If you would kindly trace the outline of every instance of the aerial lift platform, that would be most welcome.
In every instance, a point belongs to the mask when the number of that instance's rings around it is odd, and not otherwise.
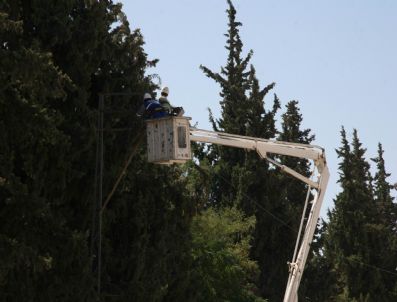
[[[329,174],[324,149],[318,146],[278,141],[198,129],[190,126],[189,117],[180,116],[180,117],[171,116],[157,119],[146,120],[147,130],[148,161],[157,164],[164,164],[183,163],[192,158],[190,142],[192,141],[233,147],[256,151],[261,158],[280,168],[283,172],[287,173],[308,185],[308,192],[305,203],[298,235],[292,260],[289,264],[289,276],[283,302],[298,302],[298,290],[319,216],[321,207],[329,178]],[[289,156],[306,159],[312,161],[313,171],[312,176],[309,178],[282,164],[275,159],[269,158],[268,154]],[[306,209],[311,203],[311,208],[308,215]],[[312,193],[313,199],[308,201]]]

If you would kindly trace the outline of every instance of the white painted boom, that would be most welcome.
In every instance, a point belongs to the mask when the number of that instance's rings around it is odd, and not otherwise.
[[[311,209],[304,228],[303,238],[298,234],[296,246],[299,247],[297,254],[295,252],[292,260],[289,264],[289,276],[286,291],[284,297],[284,302],[298,302],[298,290],[299,286],[315,231],[326,189],[329,178],[329,171],[326,162],[324,149],[317,146],[285,142],[229,134],[192,128],[190,128],[190,140],[198,142],[210,143],[252,150],[256,150],[259,155],[273,164],[281,168],[281,170],[306,183],[310,189],[317,190],[311,203]],[[291,156],[305,159],[312,160],[317,172],[317,180],[315,181],[304,176],[272,159],[267,157],[268,153],[279,155]]]

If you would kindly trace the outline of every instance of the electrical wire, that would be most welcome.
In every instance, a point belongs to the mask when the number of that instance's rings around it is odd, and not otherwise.
[[[276,215],[272,213],[257,202],[249,196],[243,192],[242,194],[249,200],[252,202],[267,214],[277,221],[291,230],[295,233],[299,233],[297,231],[290,226],[287,222],[280,218]],[[386,269],[371,265],[360,261],[349,259],[342,257],[349,261],[355,262],[363,265],[392,275],[397,276],[397,273],[390,271]],[[206,175],[208,175],[209,174],[205,171],[198,165],[194,162],[193,162],[195,167],[200,170],[200,171]],[[226,178],[221,175],[219,175],[230,187],[234,187],[233,186]]]
[[[351,259],[347,259],[346,257],[343,257],[345,260],[354,262],[374,269],[379,270],[386,273],[396,276],[397,276],[397,273],[390,271],[386,269],[382,268],[372,265],[359,261]]]
[[[131,162],[133,158],[141,144],[144,137],[144,127],[140,127],[142,128],[138,129],[138,133],[134,140],[132,144],[131,151],[125,163],[124,164],[122,169],[112,188],[112,189],[108,195],[100,210],[100,212],[101,216],[103,212],[107,206],[116,190],[123,177],[124,177]]]
[[[297,231],[292,228],[289,224],[282,219],[265,208],[260,204],[245,193],[243,192],[242,194],[250,201],[253,203],[259,208],[274,219],[294,232],[297,233]],[[202,168],[193,161],[194,166],[199,170],[206,175],[208,175],[208,173],[202,169]],[[219,175],[221,179],[223,179],[230,187],[234,187],[233,186],[224,176],[220,175]]]

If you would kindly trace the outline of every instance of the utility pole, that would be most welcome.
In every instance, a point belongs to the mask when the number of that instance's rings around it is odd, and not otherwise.
[[[102,300],[101,299],[101,278],[102,256],[102,213],[101,208],[102,210],[103,194],[103,179],[104,157],[103,158],[104,150],[104,137],[103,133],[104,115],[104,95],[100,93],[99,98],[99,132],[99,182],[98,203],[97,208],[98,216],[98,238],[97,269],[97,287],[98,301]]]
[[[93,208],[92,220],[91,243],[91,248],[92,267],[93,271],[96,275],[97,280],[97,301],[101,301],[102,289],[102,233],[103,223],[104,201],[104,194],[103,190],[104,184],[104,131],[132,131],[137,129],[130,128],[104,129],[104,125],[105,113],[125,113],[125,111],[119,111],[111,109],[106,111],[105,101],[107,97],[115,96],[124,97],[137,97],[142,95],[139,93],[126,93],[118,92],[116,93],[100,93],[98,97],[97,135],[96,136],[97,141],[96,148],[95,187],[95,200]],[[115,190],[113,187],[111,194],[113,194]],[[133,115],[135,112],[131,112]],[[109,196],[107,200],[108,203]]]

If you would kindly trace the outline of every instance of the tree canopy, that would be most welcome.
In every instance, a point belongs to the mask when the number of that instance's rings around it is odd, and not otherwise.
[[[183,165],[160,166],[148,163],[144,138],[144,122],[136,114],[145,92],[154,93],[158,88],[148,68],[156,66],[158,59],[150,59],[144,48],[144,34],[131,26],[120,4],[112,1],[70,0],[61,1],[39,0],[5,0],[0,2],[0,180],[0,301],[234,301],[242,302],[281,301],[288,277],[287,261],[291,259],[308,186],[282,173],[250,151],[211,145],[193,144],[194,159]],[[376,156],[370,161],[355,129],[351,140],[342,126],[338,169],[340,190],[326,220],[319,223],[301,288],[299,300],[307,301],[397,301],[397,285],[395,269],[397,257],[397,210],[384,157],[385,150],[379,142]],[[306,144],[314,142],[313,130],[303,127],[304,116],[296,100],[283,103],[274,92],[275,82],[262,86],[252,63],[253,50],[244,51],[236,9],[231,0],[227,0],[226,62],[218,72],[202,65],[200,70],[219,85],[221,116],[216,118],[210,111],[210,120],[214,130],[240,135]],[[272,158],[306,176],[310,176],[312,167],[307,160],[269,154]],[[103,203],[121,174],[121,181],[105,208]],[[123,173],[123,166],[131,154],[132,159],[127,171]],[[99,186],[104,194],[100,200]]]

